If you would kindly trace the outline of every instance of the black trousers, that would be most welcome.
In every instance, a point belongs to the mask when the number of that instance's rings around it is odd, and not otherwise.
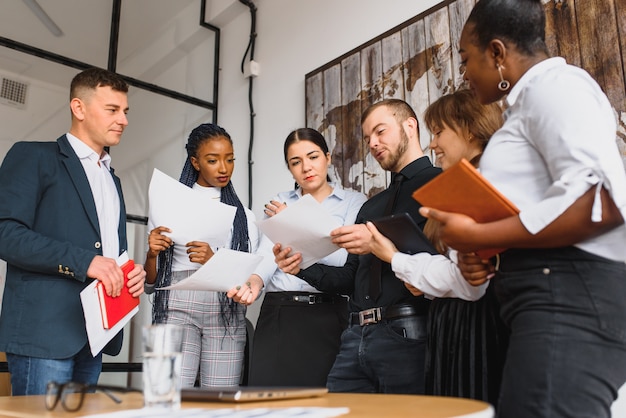
[[[552,418],[591,417],[595,418],[610,417],[610,409],[619,389],[626,380],[626,304],[623,299],[626,294],[626,267],[625,263],[608,260],[573,247],[552,249],[509,250],[501,254],[499,268],[493,283],[501,306],[502,319],[512,330],[503,374],[498,411],[498,416],[505,418],[548,417]]]
[[[337,295],[313,294],[298,292],[270,292],[265,295],[253,339],[252,361],[249,378],[249,385],[284,386],[325,386],[327,377],[339,350],[341,333],[347,326],[348,311],[346,298]]]

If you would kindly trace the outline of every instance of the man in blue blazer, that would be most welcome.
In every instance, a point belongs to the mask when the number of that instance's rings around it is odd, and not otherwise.
[[[6,283],[0,319],[0,351],[6,352],[14,395],[44,394],[49,381],[96,384],[101,371],[102,353],[92,357],[87,337],[80,293],[93,279],[102,281],[108,295],[119,296],[124,284],[123,274],[115,259],[127,248],[125,207],[120,182],[109,165],[108,147],[117,145],[128,122],[126,117],[128,84],[120,77],[108,71],[94,68],[79,73],[72,81],[70,95],[72,122],[70,131],[55,142],[18,142],[11,148],[0,167],[0,257],[7,262]],[[129,275],[128,288],[136,298],[142,293],[146,274],[140,264]],[[121,350],[122,332],[103,350],[108,354],[116,355]]]

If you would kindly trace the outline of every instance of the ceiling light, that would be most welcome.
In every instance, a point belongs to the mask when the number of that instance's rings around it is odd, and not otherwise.
[[[23,0],[23,1],[39,19],[53,35],[59,37],[63,35],[62,30],[58,26],[42,8],[36,0]]]

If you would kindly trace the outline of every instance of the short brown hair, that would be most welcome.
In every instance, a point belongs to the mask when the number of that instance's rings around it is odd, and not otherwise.
[[[362,125],[369,115],[376,109],[380,107],[388,107],[394,116],[399,125],[409,118],[414,118],[417,123],[417,130],[419,133],[419,122],[415,112],[407,102],[399,99],[385,99],[375,103],[366,108],[361,117],[361,123]]]
[[[471,134],[473,138],[481,143],[483,150],[492,135],[503,125],[502,109],[495,103],[483,105],[478,101],[473,93],[467,89],[462,89],[450,94],[444,95],[428,106],[424,115],[424,119],[427,127],[431,133],[435,130],[443,127],[444,124],[459,134],[463,133],[467,133]]]
[[[128,85],[120,75],[107,70],[93,67],[83,71],[76,75],[71,82],[70,91],[70,100],[79,96],[85,90],[94,90],[98,87],[110,87],[115,91],[127,93],[128,91]]]

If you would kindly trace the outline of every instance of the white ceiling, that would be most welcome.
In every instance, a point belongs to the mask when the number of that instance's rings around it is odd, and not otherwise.
[[[213,102],[214,33],[199,25],[201,0],[126,0],[122,3],[117,56],[117,73],[209,102]],[[107,69],[113,0],[37,0],[39,5],[62,31],[62,36],[55,36],[26,4],[33,0],[1,0],[0,5],[0,36],[62,57]],[[69,128],[68,93],[70,80],[79,70],[12,49],[0,45],[0,76],[27,83],[29,90],[26,107],[20,110],[0,102],[0,160],[15,140],[53,140]],[[143,142],[147,138],[153,146],[160,147],[173,138],[179,138],[188,125],[211,114],[209,110],[144,91],[131,88],[131,115],[133,119],[120,152],[116,150],[116,167],[121,170],[132,165],[137,155],[145,155],[147,151]],[[207,0],[207,17],[215,8],[222,20],[247,10],[244,5],[233,6],[238,0]],[[169,114],[167,118],[154,116],[160,110]],[[137,124],[137,120],[150,122]],[[120,158],[117,153],[126,154]]]
[[[26,1],[16,0],[0,1],[0,36],[42,49],[56,54],[100,67],[107,68],[112,7],[113,1],[95,0],[37,0],[42,8],[64,33],[58,37],[53,35],[27,6]],[[199,0],[158,1],[150,0],[133,0],[122,2],[118,55],[118,61],[123,62],[150,44],[152,39],[158,38],[165,28],[169,28],[178,14],[187,7],[196,7],[199,22]],[[0,52],[0,68],[31,78],[46,81],[61,81],[35,61],[20,54],[12,54],[4,49]]]

